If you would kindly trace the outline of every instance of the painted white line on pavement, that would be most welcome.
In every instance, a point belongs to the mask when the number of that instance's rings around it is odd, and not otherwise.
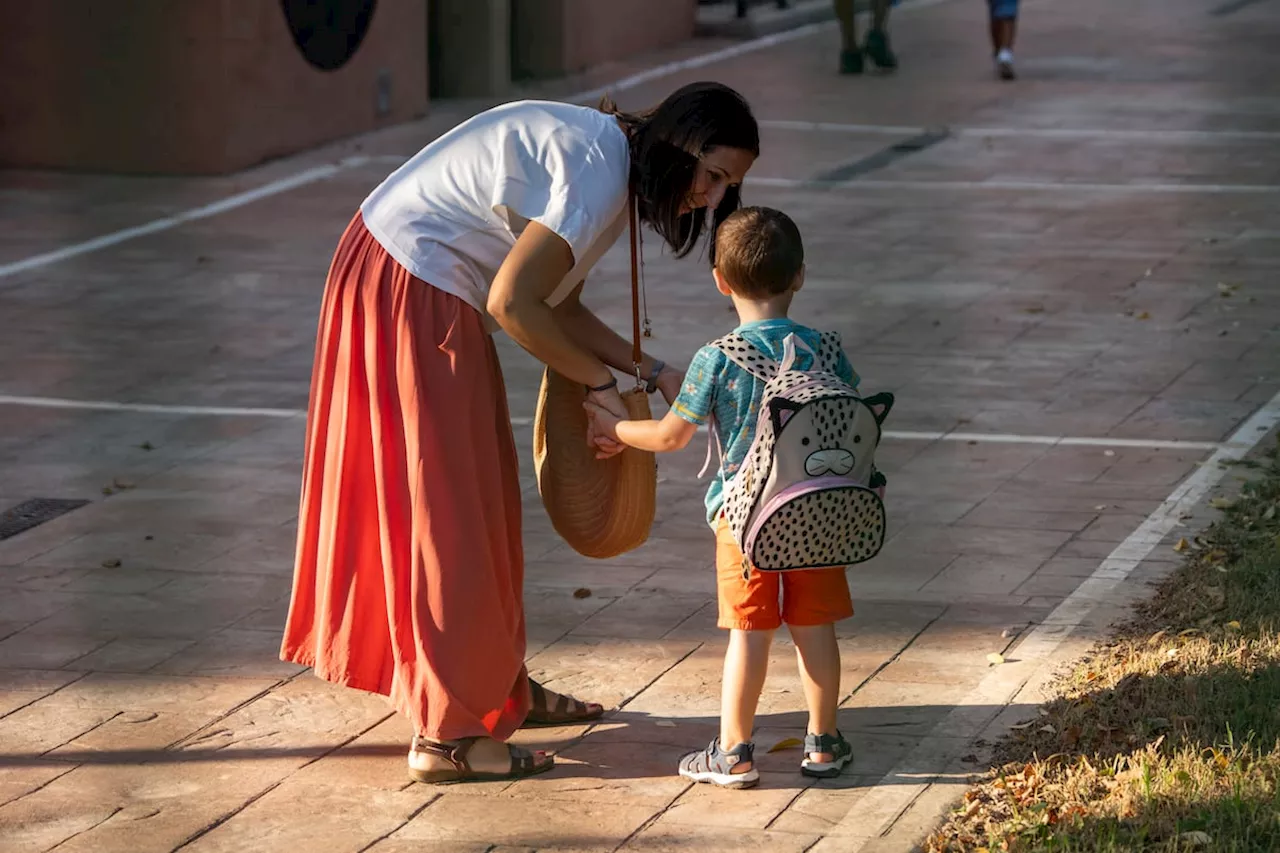
[[[1185,142],[1258,141],[1280,141],[1280,132],[1233,130],[1140,130],[1136,129],[1001,127],[959,126],[923,127],[782,120],[759,120],[761,128],[805,132],[818,132],[871,135],[907,136],[934,130],[945,130],[949,135],[958,137],[1031,138],[1074,140],[1099,139],[1106,140],[1175,143]]]
[[[163,414],[199,416],[290,418],[305,417],[306,410],[267,408],[176,405],[83,400],[30,396],[0,395],[0,405],[61,409]]]
[[[203,206],[151,221],[142,225],[128,228],[0,266],[0,279],[106,248],[133,239],[171,229],[182,224],[214,216],[250,203],[331,177],[344,169],[364,164],[368,158],[356,156],[331,164],[315,167]]]
[[[1087,620],[1097,607],[1114,600],[1115,590],[1176,526],[1181,516],[1195,508],[1224,477],[1229,463],[1242,458],[1280,423],[1280,392],[1249,418],[1194,472],[1186,478],[1081,584],[1014,648],[1018,661],[1039,665],[1049,660],[1066,639]],[[839,835],[852,835],[845,850],[858,851],[888,830],[931,782],[943,780],[947,765],[968,748],[969,738],[960,734],[979,720],[975,712],[994,718],[1000,708],[1012,701],[1031,678],[1025,669],[1014,679],[1007,668],[996,667],[900,762],[866,794],[840,824]],[[920,780],[908,785],[905,780]]]
[[[852,178],[840,181],[831,181],[770,177],[755,177],[749,175],[743,184],[749,186],[790,189],[868,189],[940,191],[961,190],[1034,191],[1107,193],[1210,194],[1280,194],[1280,184],[1086,183],[1081,182],[988,180],[983,181],[883,180]]]
[[[984,433],[886,430],[883,438],[908,441],[935,441],[1062,446],[1085,446],[1210,451],[1221,447],[1217,442],[1175,440]],[[306,414],[305,409],[156,404],[0,394],[0,405],[20,407],[163,414],[186,416],[255,417],[282,419],[303,418]],[[534,422],[532,417],[517,416],[510,419],[514,426],[529,426]]]

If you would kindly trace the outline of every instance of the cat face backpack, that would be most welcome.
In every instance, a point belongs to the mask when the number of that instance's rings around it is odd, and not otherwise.
[[[786,336],[781,364],[768,357],[735,332],[712,343],[733,362],[765,384],[755,436],[738,471],[725,481],[723,510],[732,533],[750,566],[765,572],[848,566],[873,558],[883,546],[887,519],[882,498],[885,479],[873,464],[881,433],[881,426],[895,399],[887,392],[863,398],[835,373],[841,348],[838,334],[824,332],[819,353],[815,354],[795,335]],[[795,369],[797,346],[814,354],[811,370]],[[712,423],[713,438],[719,442]]]

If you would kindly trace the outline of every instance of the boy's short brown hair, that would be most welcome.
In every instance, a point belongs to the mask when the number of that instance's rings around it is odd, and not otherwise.
[[[715,239],[715,265],[732,291],[739,296],[750,299],[766,299],[786,292],[802,269],[804,262],[803,246],[798,228],[788,216],[780,211],[765,207],[744,207],[731,214],[718,228]]]

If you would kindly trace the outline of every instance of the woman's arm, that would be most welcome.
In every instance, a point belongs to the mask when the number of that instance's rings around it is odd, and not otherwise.
[[[633,373],[634,368],[632,360],[633,352],[632,343],[617,333],[581,302],[580,297],[585,281],[577,286],[553,311],[566,333],[580,346],[590,351],[607,364],[629,375]],[[683,372],[669,365],[665,365],[658,377],[657,384],[669,405],[679,392]],[[642,352],[641,377],[647,381],[651,376],[657,360]]]
[[[530,221],[499,269],[491,286],[486,306],[490,315],[517,343],[554,370],[576,382],[593,387],[607,384],[613,378],[608,366],[592,351],[566,333],[565,328],[556,318],[546,301],[574,266],[572,250],[562,238],[536,221]]]

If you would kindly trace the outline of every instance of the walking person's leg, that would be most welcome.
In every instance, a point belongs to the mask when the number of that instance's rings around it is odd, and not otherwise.
[[[840,70],[841,74],[861,74],[864,68],[862,52],[858,43],[855,7],[855,0],[834,0],[835,13],[840,27],[841,33]]]
[[[898,61],[890,45],[887,27],[890,4],[890,0],[870,0],[872,15],[872,25],[869,31],[864,49],[867,55],[877,67],[883,70],[897,69]]]
[[[1016,30],[1018,4],[1017,0],[988,0],[990,30],[993,57],[997,75],[1003,80],[1012,80],[1017,77],[1014,68],[1013,49]]]

